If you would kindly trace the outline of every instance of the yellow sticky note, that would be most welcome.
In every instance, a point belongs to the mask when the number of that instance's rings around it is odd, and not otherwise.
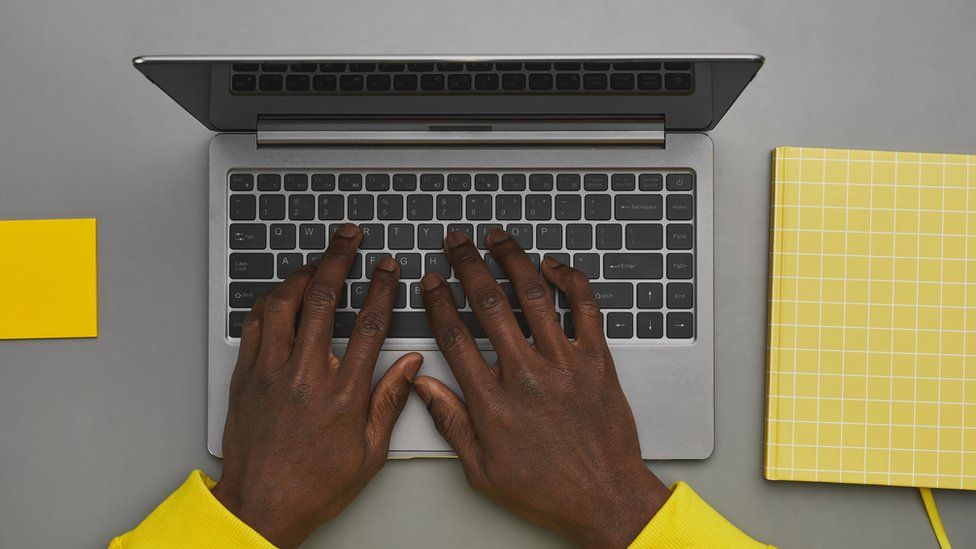
[[[0,220],[0,339],[80,338],[97,336],[97,261],[96,219]]]

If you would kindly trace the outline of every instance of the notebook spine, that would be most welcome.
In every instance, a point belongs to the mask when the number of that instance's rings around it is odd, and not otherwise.
[[[778,443],[776,430],[773,418],[780,417],[779,410],[773,410],[779,400],[774,401],[772,395],[778,392],[773,386],[774,376],[778,384],[779,377],[772,374],[779,365],[776,360],[776,346],[774,341],[775,335],[772,322],[778,316],[775,308],[779,302],[775,299],[780,289],[777,284],[780,279],[772,275],[781,271],[779,264],[782,260],[781,249],[781,235],[774,229],[777,225],[777,216],[781,213],[778,207],[781,196],[778,182],[782,180],[781,174],[782,164],[777,158],[786,151],[781,147],[774,150],[771,156],[771,171],[773,175],[770,188],[769,232],[768,278],[767,295],[768,300],[767,311],[767,335],[765,395],[766,399],[764,443],[764,477],[770,480],[779,480],[777,464],[781,463],[777,451],[781,447]]]

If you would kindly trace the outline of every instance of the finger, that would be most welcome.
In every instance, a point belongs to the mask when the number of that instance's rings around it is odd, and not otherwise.
[[[566,294],[572,312],[575,329],[575,340],[580,345],[606,345],[601,314],[599,306],[594,295],[588,279],[583,273],[564,264],[549,256],[542,262],[542,273],[553,285]]]
[[[469,483],[476,490],[483,491],[488,488],[487,477],[483,468],[483,451],[472,422],[471,417],[465,405],[453,391],[436,379],[426,376],[421,376],[414,382],[414,389],[426,405],[436,428],[457,454]]]
[[[512,283],[533,336],[535,346],[544,354],[560,353],[569,347],[567,338],[560,325],[553,301],[551,288],[519,245],[508,233],[496,229],[487,236],[488,247],[499,262]]]
[[[423,356],[418,353],[407,353],[393,363],[377,384],[370,399],[366,425],[366,438],[373,456],[382,463],[387,457],[392,431],[409,397],[416,376],[423,362]]]
[[[284,363],[290,355],[294,341],[296,316],[300,308],[304,291],[314,269],[307,267],[293,272],[277,287],[267,295],[263,306],[262,325],[262,334],[259,355],[263,362],[270,365],[279,365]]]
[[[428,273],[421,281],[422,296],[429,321],[437,344],[448,363],[466,398],[476,401],[482,397],[487,388],[497,383],[497,377],[485,361],[470,331],[461,318],[448,285],[438,273]]]
[[[255,363],[259,352],[261,340],[263,310],[266,296],[259,297],[243,322],[241,339],[236,368],[248,368]]]
[[[299,329],[296,339],[296,353],[303,364],[322,363],[330,354],[335,312],[344,288],[347,275],[355,259],[356,252],[362,237],[358,227],[350,222],[341,226],[334,236],[330,244],[317,264],[315,272],[308,284],[305,292]]]
[[[341,375],[347,377],[353,384],[358,385],[357,390],[367,390],[371,381],[377,358],[387,334],[392,315],[392,310],[397,297],[399,276],[399,264],[392,257],[386,256],[376,265],[367,293],[365,302],[357,316],[346,352],[342,360]]]
[[[517,364],[520,358],[532,352],[515,318],[506,296],[489,271],[475,245],[467,235],[459,232],[453,232],[446,238],[445,249],[456,275],[460,280],[470,305],[483,329],[492,343],[502,363]]]

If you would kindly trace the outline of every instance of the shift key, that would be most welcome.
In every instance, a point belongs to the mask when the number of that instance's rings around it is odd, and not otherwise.
[[[663,259],[662,254],[656,253],[608,253],[603,255],[603,276],[607,279],[661,279],[663,271]]]
[[[634,297],[634,288],[633,284],[627,283],[590,283],[595,297],[600,307],[604,309],[628,309],[633,307]]]
[[[232,282],[229,288],[229,306],[235,308],[249,308],[253,307],[258,298],[274,290],[279,284],[276,282]]]
[[[271,279],[274,275],[274,258],[273,254],[267,253],[231,253],[229,261],[229,276],[233,279]]]

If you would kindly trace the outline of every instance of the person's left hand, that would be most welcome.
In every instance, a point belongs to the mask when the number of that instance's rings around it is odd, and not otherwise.
[[[399,278],[399,265],[390,257],[383,259],[374,271],[365,304],[358,315],[348,349],[341,360],[332,353],[331,338],[336,307],[362,236],[353,223],[342,226],[318,263],[290,275],[278,288],[257,302],[244,323],[238,361],[230,385],[229,407],[223,438],[224,470],[212,493],[230,511],[278,547],[296,547],[320,525],[342,511],[386,462],[391,432],[405,404],[422,361],[420,353],[406,354],[395,362],[370,392],[374,367],[389,326]]]

